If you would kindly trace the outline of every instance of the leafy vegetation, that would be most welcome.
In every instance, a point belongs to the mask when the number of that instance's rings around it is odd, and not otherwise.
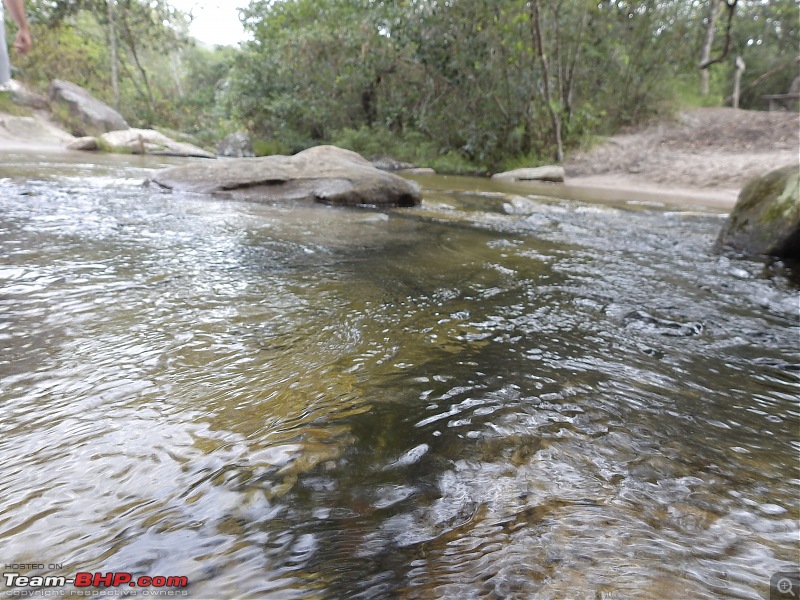
[[[20,117],[31,116],[32,111],[26,107],[18,106],[13,100],[11,92],[4,91],[0,91],[0,113],[4,113]]]
[[[720,105],[731,93],[737,55],[745,60],[740,107],[765,108],[762,95],[785,93],[798,73],[797,50],[800,40],[800,9],[794,0],[313,0],[252,0],[241,16],[253,40],[236,47],[203,48],[187,37],[188,17],[172,8],[166,0],[29,0],[35,45],[30,55],[19,62],[22,80],[42,92],[53,78],[69,79],[120,110],[132,125],[185,131],[207,145],[235,130],[250,131],[257,154],[295,152],[315,144],[334,143],[373,157],[386,156],[451,172],[486,172],[562,159],[565,152],[615,130],[669,114],[686,105]]]

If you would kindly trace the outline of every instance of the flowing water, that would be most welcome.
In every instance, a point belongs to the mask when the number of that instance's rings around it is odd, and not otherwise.
[[[0,562],[28,576],[123,571],[139,576],[187,576],[189,598],[768,598],[771,575],[798,564],[800,414],[798,283],[783,265],[733,260],[709,253],[724,215],[640,204],[596,203],[537,198],[478,179],[427,178],[424,207],[393,211],[277,206],[152,191],[139,184],[165,160],[6,153],[0,162]],[[32,590],[0,586],[0,595]],[[136,593],[127,586],[108,593]]]

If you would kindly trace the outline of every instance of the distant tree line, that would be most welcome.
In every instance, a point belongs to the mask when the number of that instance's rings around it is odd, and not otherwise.
[[[177,130],[196,135],[208,143],[216,138],[220,131],[231,128],[220,110],[217,93],[229,73],[238,50],[233,47],[205,48],[187,35],[190,16],[175,9],[165,0],[25,0],[35,42],[32,50],[27,57],[15,57],[15,64],[20,70],[18,77],[36,90],[45,93],[51,79],[66,79],[86,88],[97,97],[120,111],[132,125]]]
[[[253,39],[237,48],[202,49],[187,37],[188,16],[173,9],[166,0],[38,0],[29,1],[38,45],[22,66],[24,78],[41,88],[54,76],[73,80],[119,108],[132,123],[177,128],[209,139],[242,127],[259,139],[262,152],[295,151],[319,143],[338,143],[369,154],[392,153],[400,159],[439,164],[457,170],[494,170],[503,166],[563,159],[564,153],[596,134],[604,134],[663,115],[685,105],[719,105],[731,92],[737,56],[746,66],[741,83],[740,107],[763,108],[761,95],[786,92],[798,72],[800,8],[795,0],[362,0],[253,0],[240,16]]]

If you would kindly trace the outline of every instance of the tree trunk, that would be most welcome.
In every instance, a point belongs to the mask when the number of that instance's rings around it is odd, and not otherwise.
[[[721,62],[726,58],[730,50],[732,43],[732,32],[733,20],[739,0],[720,0],[724,5],[727,11],[727,21],[725,31],[725,38],[723,47],[719,55],[713,58],[709,58],[701,62],[700,69],[703,70],[714,64]]]
[[[734,85],[732,97],[732,105],[734,109],[738,109],[739,105],[740,87],[741,78],[742,74],[745,70],[745,64],[741,56],[737,56],[736,61],[736,70],[734,80]]]
[[[184,98],[185,95],[182,84],[179,71],[179,60],[178,51],[174,50],[171,54],[171,61],[172,73],[176,88],[177,93],[180,98]]]
[[[536,54],[542,66],[542,73],[543,93],[546,106],[550,115],[556,149],[555,158],[557,162],[563,162],[564,158],[562,137],[561,132],[561,120],[559,112],[554,105],[552,97],[549,60],[544,50],[544,45],[542,39],[540,20],[539,0],[533,0],[530,2],[531,12],[531,25],[534,41]]]
[[[124,17],[122,23],[123,26],[124,40],[128,49],[129,49],[135,65],[140,74],[150,110],[153,110],[154,104],[154,100],[147,73],[139,58],[136,39],[131,32]]]
[[[109,38],[112,86],[114,107],[118,112],[120,108],[119,75],[118,52],[118,45],[116,32],[115,15],[115,4],[116,0],[107,0],[107,5],[109,28],[108,34]]]
[[[718,0],[710,0],[707,27],[703,44],[701,49],[700,64],[706,64],[710,59],[714,39],[717,20],[723,4]],[[701,82],[700,91],[702,96],[706,96],[709,94],[710,80],[710,72],[708,68],[701,68]]]
[[[561,100],[565,103],[567,119],[567,124],[571,123],[574,106],[574,87],[576,75],[576,71],[582,47],[584,46],[583,41],[584,32],[586,28],[588,17],[588,7],[584,5],[577,37],[578,43],[575,44],[574,52],[567,72],[566,90],[565,97]]]

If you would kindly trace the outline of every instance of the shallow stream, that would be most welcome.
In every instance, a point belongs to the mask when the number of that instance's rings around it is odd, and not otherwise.
[[[20,573],[47,575],[123,571],[139,576],[187,576],[189,598],[764,598],[773,574],[797,564],[800,508],[800,339],[798,281],[780,264],[732,260],[709,252],[724,215],[655,205],[543,198],[478,179],[423,178],[425,206],[393,211],[277,206],[156,192],[139,184],[166,160],[112,156],[7,154],[0,161],[0,562],[45,565]]]

